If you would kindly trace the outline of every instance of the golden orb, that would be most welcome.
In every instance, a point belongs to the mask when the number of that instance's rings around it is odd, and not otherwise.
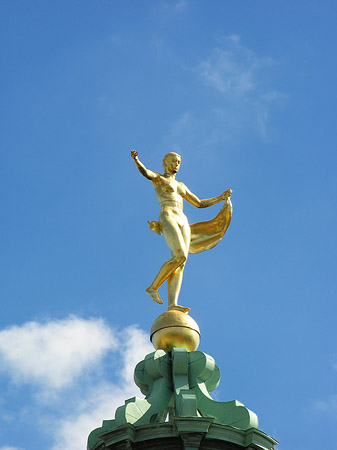
[[[197,350],[200,340],[200,331],[198,325],[195,320],[186,313],[175,310],[168,310],[155,319],[151,329],[150,339],[156,350],[161,349],[167,351],[171,351],[174,347],[185,348],[189,351],[193,351]]]

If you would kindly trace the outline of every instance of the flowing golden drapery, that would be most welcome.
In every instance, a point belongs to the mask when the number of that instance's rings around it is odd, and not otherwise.
[[[190,225],[191,231],[191,238],[189,252],[191,254],[199,253],[215,247],[220,241],[224,235],[231,221],[233,208],[230,198],[228,197],[216,217],[210,220],[211,221],[200,222]],[[160,223],[156,221],[148,222],[150,229],[158,234],[161,234],[161,230]]]

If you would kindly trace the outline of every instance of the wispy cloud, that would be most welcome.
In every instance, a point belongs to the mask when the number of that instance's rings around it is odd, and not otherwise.
[[[315,399],[317,400],[312,401],[312,410],[321,415],[326,415],[324,416],[331,418],[329,419],[337,420],[337,394],[331,394],[331,395],[325,398]],[[337,363],[333,363],[333,368],[336,372],[337,370]]]
[[[325,400],[317,400],[315,403],[315,407],[316,411],[325,413],[329,413],[329,415],[333,414],[334,416],[335,414],[337,419],[337,395],[332,395],[331,397]]]
[[[146,333],[135,326],[128,327],[118,331],[112,329],[101,319],[86,319],[72,316],[60,321],[53,320],[44,323],[30,322],[20,326],[15,326],[0,332],[0,352],[7,376],[19,386],[29,384],[34,387],[34,393],[20,407],[25,410],[24,418],[33,422],[39,432],[48,434],[51,441],[50,450],[84,450],[87,437],[91,430],[101,425],[103,419],[113,418],[115,409],[124,403],[127,398],[141,394],[133,381],[133,371],[136,363],[153,350]],[[5,447],[0,450],[15,450]],[[56,368],[58,363],[62,368]],[[90,369],[95,368],[94,374]]]
[[[253,52],[244,47],[240,43],[240,39],[236,34],[224,39],[224,47],[221,49],[214,49],[209,59],[202,62],[199,66],[200,76],[206,85],[213,87],[223,94],[231,96],[242,96],[252,91],[256,88],[256,71],[261,64],[261,60],[255,56]]]
[[[0,447],[0,450],[24,450],[21,448],[17,447],[3,446],[4,447]]]
[[[197,97],[203,92],[203,110],[192,107],[183,112],[172,125],[168,138],[169,145],[178,147],[193,148],[194,152],[200,148],[209,150],[216,144],[227,145],[242,139],[247,136],[256,135],[261,139],[267,141],[271,138],[273,131],[271,120],[273,109],[284,104],[288,96],[273,86],[272,72],[278,64],[274,59],[267,57],[259,56],[241,43],[240,36],[232,35],[222,39],[220,45],[210,51],[208,56],[193,67],[183,68],[195,76],[198,81],[197,90],[193,95]],[[191,83],[192,88],[196,89],[195,84]]]
[[[188,6],[188,4],[187,0],[180,0],[175,3],[175,8],[177,11],[181,11],[185,10]]]
[[[171,12],[175,13],[175,12],[179,13],[183,11],[188,7],[189,3],[187,0],[173,0],[175,1],[169,0],[163,0],[159,3],[158,7],[159,5],[161,12],[168,13],[166,12]]]
[[[277,64],[272,58],[259,56],[242,44],[239,36],[232,35],[223,39],[222,46],[213,50],[208,58],[200,63],[197,68],[200,78],[206,86],[214,89],[219,93],[223,111],[232,114],[240,127],[253,127],[266,140],[268,136],[267,127],[271,107],[284,101],[287,96],[280,91],[268,87],[269,82],[267,73],[269,69]]]

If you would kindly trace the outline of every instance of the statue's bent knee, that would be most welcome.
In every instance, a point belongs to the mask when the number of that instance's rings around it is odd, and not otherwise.
[[[184,264],[186,262],[187,258],[185,255],[178,255],[180,256],[176,256],[176,259],[175,257],[177,263],[180,265]]]

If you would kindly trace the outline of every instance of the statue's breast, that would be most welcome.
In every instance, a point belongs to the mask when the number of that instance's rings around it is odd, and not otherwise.
[[[168,193],[172,193],[177,191],[177,183],[174,181],[169,181],[166,179],[162,177],[160,181],[160,186],[159,186],[162,192]]]
[[[177,190],[171,185],[165,185],[163,186],[162,187],[162,191],[165,192],[174,192]]]

